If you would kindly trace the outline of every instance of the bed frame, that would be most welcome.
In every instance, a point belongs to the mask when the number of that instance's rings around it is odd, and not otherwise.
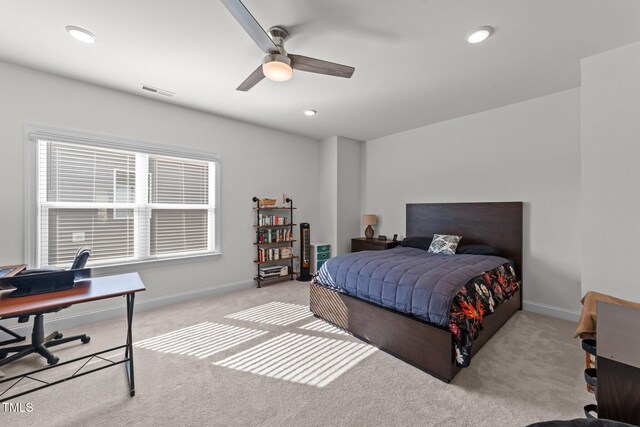
[[[461,368],[456,366],[453,336],[449,330],[421,320],[315,284],[310,285],[310,307],[314,315],[350,332],[355,336],[411,364],[445,382],[450,382]],[[406,237],[429,236],[436,234],[454,234],[463,236],[461,244],[484,244],[500,249],[504,257],[514,261],[517,275],[522,279],[523,202],[492,202],[488,203],[462,203],[406,204]],[[498,307],[495,312],[483,319],[483,329],[473,343],[472,356],[486,343],[515,312],[522,308],[522,287],[512,298]]]

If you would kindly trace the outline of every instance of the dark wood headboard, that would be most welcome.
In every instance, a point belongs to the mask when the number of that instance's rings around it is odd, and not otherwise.
[[[523,225],[523,202],[483,202],[481,203],[440,203],[406,204],[406,237],[424,236],[431,237],[435,234],[451,234],[463,236],[459,244],[481,244],[490,246],[500,249],[503,257],[508,258],[514,261],[517,275],[522,279]]]

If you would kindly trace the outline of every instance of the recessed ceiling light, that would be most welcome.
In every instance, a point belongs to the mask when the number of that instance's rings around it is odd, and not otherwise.
[[[313,116],[317,114],[317,111],[313,109],[308,109],[304,111],[304,114],[307,116]]]
[[[489,26],[483,26],[467,34],[466,39],[468,43],[474,44],[479,43],[487,39],[494,31],[493,27]]]
[[[82,28],[74,26],[66,26],[65,28],[69,35],[81,42],[91,44],[95,43],[96,39],[96,36],[90,32]]]

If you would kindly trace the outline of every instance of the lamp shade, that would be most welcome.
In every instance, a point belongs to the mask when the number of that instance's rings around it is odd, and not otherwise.
[[[367,225],[374,225],[377,223],[377,219],[376,215],[372,214],[365,214],[363,215],[362,216],[362,224]]]

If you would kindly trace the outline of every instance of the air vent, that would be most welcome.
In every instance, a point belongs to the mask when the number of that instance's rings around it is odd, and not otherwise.
[[[169,97],[173,97],[174,96],[174,92],[172,92],[165,90],[146,85],[143,84],[141,87],[143,90]]]

